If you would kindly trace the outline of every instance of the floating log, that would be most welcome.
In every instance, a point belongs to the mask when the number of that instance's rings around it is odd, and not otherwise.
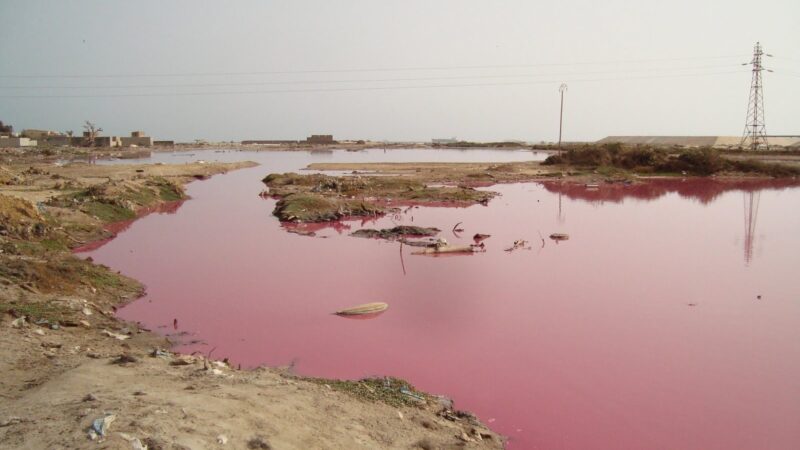
[[[569,239],[569,235],[565,233],[554,233],[549,236],[551,240],[567,240]]]
[[[372,302],[341,310],[335,312],[336,315],[348,316],[353,315],[359,315],[372,314],[382,312],[386,310],[390,306],[386,303],[380,302]]]

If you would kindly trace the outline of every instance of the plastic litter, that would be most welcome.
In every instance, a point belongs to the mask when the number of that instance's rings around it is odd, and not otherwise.
[[[89,435],[92,440],[96,439],[98,437],[105,437],[111,425],[116,419],[116,415],[112,414],[109,414],[105,416],[94,420],[91,427],[89,431]]]

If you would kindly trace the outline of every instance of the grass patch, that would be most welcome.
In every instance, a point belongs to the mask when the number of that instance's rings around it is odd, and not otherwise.
[[[318,384],[330,386],[333,390],[346,393],[362,401],[374,402],[379,401],[395,407],[412,406],[418,407],[426,405],[432,398],[429,394],[416,390],[409,382],[397,378],[388,377],[384,378],[369,378],[355,381],[347,380],[337,380],[317,378],[305,378],[305,380]],[[404,391],[410,393],[411,395],[404,393]]]
[[[134,219],[137,216],[135,212],[122,206],[112,203],[107,203],[100,201],[90,201],[83,204],[81,208],[82,211],[105,222],[115,222]]]
[[[15,316],[26,316],[30,321],[35,322],[41,320],[45,320],[51,323],[56,323],[64,321],[69,317],[72,311],[50,302],[30,302],[22,300],[15,302],[0,303],[0,313],[5,314],[11,314]]]

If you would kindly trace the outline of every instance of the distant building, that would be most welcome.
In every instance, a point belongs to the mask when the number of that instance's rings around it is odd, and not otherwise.
[[[313,144],[335,144],[335,142],[332,135],[313,135],[306,138],[306,143]]]
[[[433,138],[432,140],[432,144],[444,145],[449,144],[454,144],[458,142],[458,140],[455,136],[451,138]]]
[[[130,137],[120,137],[120,145],[124,147],[129,147],[133,146],[142,147],[149,147],[153,145],[153,141],[152,137],[147,136],[143,131],[132,131]]]
[[[26,137],[18,137],[0,136],[0,148],[13,148],[30,147],[34,147],[37,145],[37,141]]]
[[[47,138],[51,137],[63,135],[63,133],[47,130],[29,129],[25,129],[20,133],[21,137],[25,137],[30,139],[34,139],[42,141]]]
[[[241,141],[241,145],[285,145],[298,144],[300,141],[292,140],[245,140]]]

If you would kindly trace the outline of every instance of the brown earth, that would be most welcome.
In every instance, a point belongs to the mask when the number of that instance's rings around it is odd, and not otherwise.
[[[81,163],[58,166],[27,156],[19,161],[7,156],[0,167],[0,374],[0,448],[58,449],[99,448],[199,449],[204,448],[342,449],[407,448],[439,449],[454,448],[503,448],[503,441],[468,414],[456,412],[445,399],[418,392],[402,380],[386,379],[353,382],[299,378],[282,369],[237,370],[225,363],[204,357],[170,354],[170,340],[114,317],[115,308],[138,297],[144,288],[136,281],[72,255],[70,249],[114,234],[104,226],[121,218],[133,218],[142,213],[185,198],[182,187],[186,182],[252,164],[213,164],[100,166]],[[89,437],[93,420],[114,415],[106,436]]]

